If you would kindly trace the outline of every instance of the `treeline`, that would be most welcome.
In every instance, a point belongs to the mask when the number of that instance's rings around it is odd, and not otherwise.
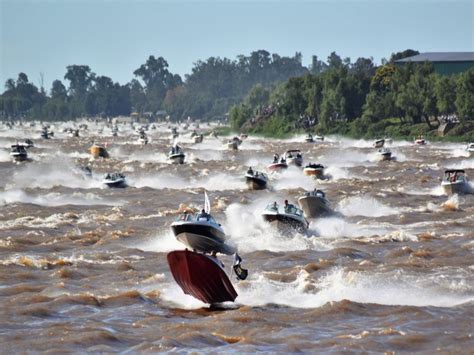
[[[233,129],[251,131],[276,136],[292,132],[296,129],[326,133],[340,133],[360,137],[374,137],[382,135],[397,137],[424,133],[435,128],[442,122],[461,122],[460,126],[474,133],[474,69],[457,75],[445,76],[436,73],[431,63],[396,65],[395,60],[416,54],[416,51],[408,50],[393,54],[390,59],[377,68],[370,58],[360,58],[353,63],[348,59],[342,59],[333,52],[328,58],[326,64],[314,59],[310,74],[299,77],[292,78],[272,89],[259,85],[254,86],[244,100],[230,110],[230,119]]]
[[[303,66],[301,53],[297,53],[292,57],[285,57],[262,50],[252,52],[249,56],[240,55],[234,60],[216,57],[194,63],[191,74],[185,76],[184,81],[180,76],[169,71],[167,61],[161,57],[150,56],[147,61],[133,72],[135,78],[125,85],[114,82],[110,77],[96,75],[88,65],[69,65],[64,76],[67,86],[60,80],[55,80],[48,93],[44,88],[39,88],[29,81],[26,73],[19,73],[17,80],[9,79],[5,84],[5,90],[0,97],[0,111],[3,117],[9,119],[23,118],[27,119],[64,120],[87,116],[96,116],[111,117],[119,115],[128,115],[132,112],[154,114],[165,111],[174,121],[190,116],[194,118],[207,119],[224,118],[230,107],[240,102],[243,98],[257,82],[267,86],[284,81],[289,78],[306,74],[309,70]]]

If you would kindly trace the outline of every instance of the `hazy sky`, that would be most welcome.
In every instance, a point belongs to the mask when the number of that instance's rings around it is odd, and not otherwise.
[[[276,1],[187,1],[171,0],[167,1],[55,0],[0,0],[0,93],[7,78],[16,78],[19,72],[24,71],[35,84],[39,83],[40,72],[44,73],[45,87],[49,90],[52,80],[63,78],[68,64],[88,64],[96,74],[110,76],[113,80],[125,83],[133,79],[133,71],[146,61],[149,55],[162,56],[168,61],[171,71],[181,74],[189,73],[195,60],[216,56],[232,58],[239,54],[249,54],[252,50],[263,49],[282,55],[293,55],[297,50],[303,53],[303,64],[308,65],[314,53],[325,60],[331,51],[354,60],[361,56],[372,57],[378,62],[393,52],[411,48],[421,51],[473,51],[474,15],[474,1],[399,0],[395,1],[380,0]]]

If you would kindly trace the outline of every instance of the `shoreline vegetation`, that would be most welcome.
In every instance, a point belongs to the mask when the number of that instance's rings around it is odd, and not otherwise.
[[[390,60],[382,60],[382,64],[376,65],[371,58],[358,58],[355,63],[332,52],[324,62],[313,56],[309,67],[302,66],[302,54],[297,52],[293,57],[285,57],[259,49],[248,56],[240,55],[233,59],[213,57],[195,63],[191,73],[182,78],[168,70],[168,64],[164,58],[151,56],[132,74],[136,77],[124,85],[114,82],[111,78],[95,74],[88,65],[67,65],[64,79],[69,82],[67,89],[61,80],[54,80],[49,91],[30,82],[26,73],[19,73],[17,80],[8,79],[5,84],[5,90],[0,96],[0,120],[30,120],[61,121],[84,117],[108,118],[134,115],[138,117],[179,122],[188,118],[228,123],[233,131],[277,138],[287,137],[302,133],[334,134],[355,138],[373,139],[386,137],[409,140],[423,134],[428,140],[474,141],[474,69],[448,76],[436,73],[431,63],[398,65],[395,61],[420,53],[414,50],[392,53]]]

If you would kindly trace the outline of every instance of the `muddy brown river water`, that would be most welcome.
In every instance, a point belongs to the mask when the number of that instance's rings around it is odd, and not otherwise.
[[[111,130],[92,123],[77,139],[60,132],[72,122],[51,127],[56,133],[52,140],[39,140],[39,127],[14,126],[12,130],[0,125],[0,146],[5,148],[19,139],[32,138],[36,146],[29,151],[30,162],[12,163],[7,149],[0,149],[0,353],[37,352],[159,352],[163,351],[232,352],[415,352],[472,353],[474,349],[474,194],[446,196],[440,186],[444,168],[464,168],[474,182],[474,157],[464,150],[465,144],[429,143],[425,146],[415,146],[410,142],[395,141],[389,146],[396,160],[379,162],[370,141],[330,137],[321,143],[304,143],[304,135],[282,141],[249,136],[237,152],[228,151],[220,139],[205,137],[202,144],[194,144],[182,126],[179,141],[187,155],[185,165],[169,165],[165,157],[170,144],[170,131],[164,124],[148,132],[151,142],[146,147],[136,143],[138,136],[129,125],[120,127],[119,137],[111,137]],[[184,248],[171,234],[170,224],[175,220],[180,204],[201,209],[205,189],[211,197],[212,213],[238,248],[250,275],[246,281],[234,282],[238,295],[235,307],[217,311],[183,293],[173,279],[166,263],[166,252]],[[338,215],[311,220],[308,235],[281,236],[260,218],[266,203],[288,199],[295,204],[297,196],[316,187],[323,190]],[[269,190],[248,191],[243,177],[248,165],[264,171],[274,154],[293,148],[302,149],[305,161],[321,162],[331,179],[320,181],[306,177],[298,167],[270,176]],[[124,189],[106,189],[101,182],[104,172],[121,171],[126,175],[130,186]],[[107,142],[111,159],[91,160],[87,151],[93,141]],[[85,177],[76,167],[90,165],[93,177]],[[221,257],[229,270],[232,263],[231,257]]]

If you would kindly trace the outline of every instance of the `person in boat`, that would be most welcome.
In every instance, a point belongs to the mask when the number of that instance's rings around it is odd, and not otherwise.
[[[303,157],[302,156],[301,153],[297,153],[296,157],[299,158]]]
[[[274,201],[273,205],[271,207],[273,210],[278,211],[278,206],[276,201]]]
[[[278,154],[274,154],[273,161],[273,163],[276,163],[274,164],[278,163],[279,157],[279,155]]]
[[[283,156],[280,160],[281,165],[282,164],[286,163],[286,161]]]
[[[108,179],[106,180],[111,179],[110,173],[107,173],[105,177],[105,179]]]
[[[285,207],[285,212],[287,213],[291,211],[294,207],[294,205],[293,204],[289,204],[288,200],[285,200],[284,202],[285,204],[284,209]]]
[[[251,175],[255,175],[254,174],[252,167],[249,167],[248,172],[247,170],[247,174]]]
[[[198,216],[198,220],[207,220],[208,222],[209,218],[209,214],[204,211],[206,210],[202,209],[200,214]]]

